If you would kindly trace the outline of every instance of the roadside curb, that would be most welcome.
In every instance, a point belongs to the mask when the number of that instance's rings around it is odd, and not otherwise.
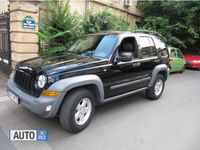
[[[2,78],[6,80],[7,81],[9,77],[9,76],[6,75],[0,71],[0,80]]]

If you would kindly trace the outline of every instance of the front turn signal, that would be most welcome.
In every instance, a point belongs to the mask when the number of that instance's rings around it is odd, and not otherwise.
[[[43,90],[41,94],[41,95],[51,97],[55,97],[60,95],[60,93],[58,92],[53,91]]]

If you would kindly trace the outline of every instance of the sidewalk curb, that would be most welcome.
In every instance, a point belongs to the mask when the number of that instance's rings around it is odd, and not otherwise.
[[[9,76],[0,71],[0,78],[2,78],[6,80],[6,82],[9,78]]]

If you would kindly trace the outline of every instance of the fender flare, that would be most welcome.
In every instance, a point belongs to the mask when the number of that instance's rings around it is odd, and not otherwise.
[[[95,85],[97,90],[98,90],[99,95],[98,102],[101,102],[104,98],[104,89],[102,81],[97,75],[79,75],[81,76],[77,76],[64,79],[58,81],[51,85],[48,89],[50,91],[57,91],[62,93],[66,93],[65,94],[71,90],[71,89],[83,86],[90,85]]]
[[[156,79],[156,78],[159,73],[159,72],[164,71],[165,71],[165,79],[166,81],[169,75],[169,70],[166,64],[161,64],[157,66],[156,66],[153,71],[152,74],[151,80],[150,81],[148,85],[148,87],[151,87]]]

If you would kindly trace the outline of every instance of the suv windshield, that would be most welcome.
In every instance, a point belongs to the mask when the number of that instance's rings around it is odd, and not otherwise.
[[[104,58],[106,59],[110,57],[113,51],[115,43],[117,42],[118,38],[116,35],[89,35],[91,36],[87,36],[83,37],[79,40],[73,45],[72,45],[68,51],[71,52],[85,56],[90,56],[100,58]]]

